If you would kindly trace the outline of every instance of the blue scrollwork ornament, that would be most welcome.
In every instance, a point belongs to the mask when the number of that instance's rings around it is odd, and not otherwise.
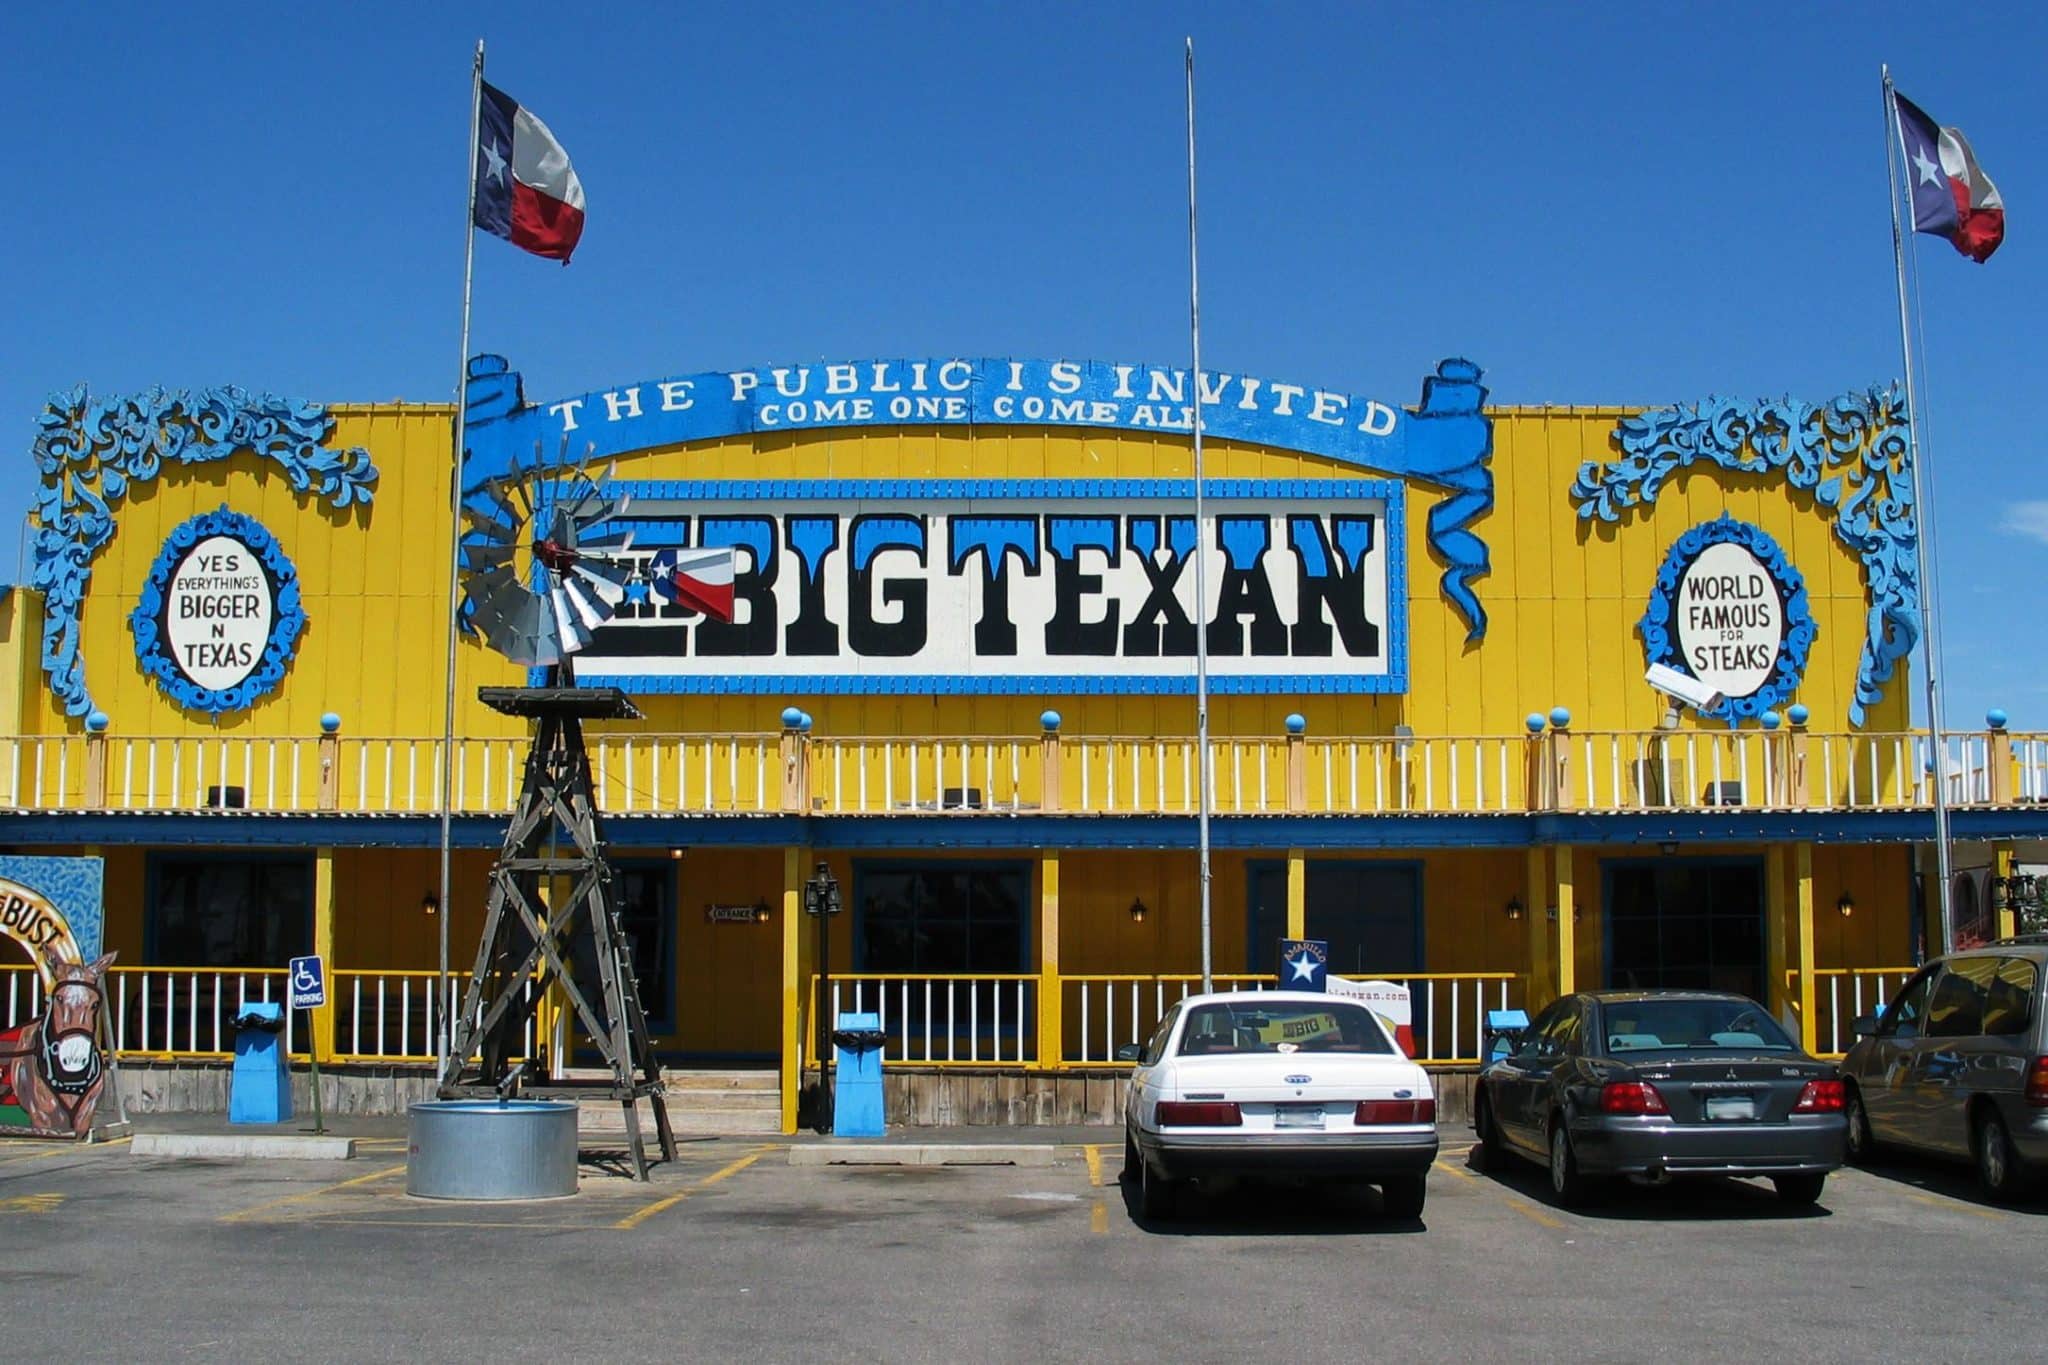
[[[323,405],[265,394],[254,395],[234,386],[187,390],[150,389],[139,394],[94,399],[83,385],[51,398],[40,415],[32,453],[40,477],[35,499],[32,584],[44,597],[45,624],[41,662],[52,694],[68,716],[83,717],[93,710],[81,649],[80,614],[95,559],[115,537],[114,511],[133,488],[156,480],[170,467],[220,461],[238,453],[254,454],[267,470],[281,473],[297,495],[340,509],[371,502],[378,472],[366,449],[327,447],[334,422]]]

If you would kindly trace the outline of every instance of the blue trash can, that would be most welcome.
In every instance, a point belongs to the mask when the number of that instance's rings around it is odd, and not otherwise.
[[[1481,1055],[1482,1065],[1488,1065],[1508,1055],[1512,1048],[1511,1039],[1527,1029],[1529,1022],[1528,1014],[1520,1009],[1487,1010]]]
[[[885,1131],[882,1074],[882,1051],[885,1040],[878,1012],[847,1013],[839,1014],[833,1037],[836,1063],[833,1134],[837,1137],[881,1137]]]
[[[283,1046],[284,1008],[279,1002],[246,1002],[233,1019],[236,1033],[230,1093],[229,1122],[237,1124],[269,1124],[289,1121],[294,1115],[287,1057]]]

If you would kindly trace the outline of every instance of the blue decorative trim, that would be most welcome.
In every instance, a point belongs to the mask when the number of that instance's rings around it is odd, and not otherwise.
[[[1620,421],[1614,434],[1623,456],[1605,465],[1590,461],[1582,466],[1569,492],[1581,518],[1616,523],[1635,506],[1653,504],[1665,481],[1678,470],[1702,461],[1739,473],[1782,477],[1834,512],[1834,537],[1861,559],[1872,606],[1847,718],[1861,726],[1868,707],[1878,701],[1899,660],[1908,655],[1920,637],[1921,621],[1916,557],[1918,536],[1904,407],[1897,389],[1873,388],[1815,405],[1788,398],[1747,403],[1722,399],[1651,410]]]
[[[1167,367],[995,359],[901,360],[704,373],[636,383],[537,406],[527,403],[521,378],[503,357],[482,355],[469,362],[463,484],[466,502],[484,511],[484,482],[530,465],[537,449],[543,466],[742,435],[893,426],[1054,427],[1185,433],[1188,419],[1160,420],[1167,405],[1147,398],[1157,383],[1185,388],[1187,373]],[[1472,584],[1490,572],[1490,550],[1471,527],[1493,507],[1493,429],[1479,365],[1454,357],[1423,380],[1420,405],[1408,410],[1338,392],[1204,371],[1218,395],[1202,407],[1206,435],[1321,456],[1438,489],[1447,495],[1428,509],[1427,533],[1431,554],[1444,566],[1440,589],[1468,626],[1468,642],[1484,637],[1487,619]],[[1114,497],[1122,480],[1063,480],[1075,497]],[[890,405],[922,383],[931,405],[905,416]],[[803,419],[791,419],[789,399],[807,391],[812,410]],[[1022,406],[1020,393],[1048,399],[1039,416]],[[845,402],[816,403],[827,387]],[[1189,481],[1166,480],[1162,489],[1188,488]]]
[[[1759,716],[1791,694],[1800,682],[1817,629],[1801,574],[1767,532],[1724,515],[1681,534],[1662,562],[1645,615],[1638,624],[1649,664],[1664,664],[1689,675],[1693,672],[1677,640],[1675,622],[1678,591],[1683,574],[1706,547],[1731,542],[1751,551],[1771,576],[1783,606],[1783,632],[1772,671],[1764,683],[1749,697],[1724,698],[1714,706],[1702,709],[1700,714],[1736,725],[1744,718]]]
[[[138,604],[130,618],[139,663],[180,706],[217,715],[247,709],[281,682],[306,621],[295,567],[267,529],[257,521],[224,507],[188,520],[171,532],[145,579]],[[243,681],[230,688],[214,690],[194,683],[177,664],[159,627],[172,574],[187,553],[202,540],[222,535],[238,540],[255,554],[270,581],[274,612],[261,661]]]
[[[32,583],[45,597],[42,663],[52,694],[68,716],[82,717],[93,709],[80,647],[80,615],[94,560],[115,537],[114,511],[132,488],[155,481],[167,465],[208,464],[244,451],[283,472],[294,492],[339,509],[370,502],[378,473],[366,449],[328,449],[333,422],[323,405],[225,387],[196,390],[151,389],[143,393],[95,400],[82,385],[50,399],[40,417],[32,452],[39,474]]]
[[[675,510],[660,505],[667,502],[773,501],[1102,500],[1192,500],[1193,479],[955,479],[609,480],[600,485],[605,494],[628,494],[633,502],[628,518],[636,518],[653,503],[649,516],[670,516]],[[1247,500],[1316,498],[1329,499],[1384,499],[1397,504],[1406,490],[1402,481],[1389,479],[1204,479],[1206,498]]]
[[[887,676],[847,674],[757,676],[740,673],[711,676],[607,674],[578,671],[579,686],[614,687],[635,695],[776,695],[795,692],[824,695],[1042,695],[1046,697],[1084,695],[1193,695],[1194,676],[1134,676],[1111,673],[1046,675],[915,675]],[[1399,694],[1407,690],[1405,671],[1370,675],[1209,675],[1209,691],[1215,695]]]

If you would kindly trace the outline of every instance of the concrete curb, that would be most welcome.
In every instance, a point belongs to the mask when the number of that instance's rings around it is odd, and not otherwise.
[[[237,1159],[347,1160],[354,1156],[355,1140],[347,1137],[279,1135],[233,1135],[146,1133],[134,1135],[129,1150],[136,1157],[159,1157]]]
[[[954,1144],[820,1143],[790,1146],[788,1164],[792,1166],[982,1166],[1049,1167],[1059,1163],[1062,1148],[1049,1144]]]

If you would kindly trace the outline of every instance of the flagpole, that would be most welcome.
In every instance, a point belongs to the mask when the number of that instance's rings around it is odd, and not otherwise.
[[[1887,131],[1886,143],[1901,342],[1904,365],[1911,482],[1917,520],[1916,553],[1921,592],[1923,654],[1933,771],[1932,787],[1939,886],[1937,901],[1939,923],[1935,937],[1942,955],[1953,950],[1952,882],[1947,783],[1948,778],[1938,674],[1939,655],[1930,508],[1925,493],[1918,429],[1919,415],[1910,327],[1898,161],[1906,155],[1901,136],[1894,90],[1887,63],[1881,67]],[[1896,140],[1898,158],[1892,155]]]
[[[1190,320],[1193,375],[1192,442],[1195,582],[1196,720],[1198,759],[1198,800],[1199,892],[1202,989],[1205,994],[1214,989],[1213,975],[1210,822],[1212,759],[1209,741],[1206,558],[1204,551],[1203,426],[1202,373],[1200,354],[1199,276],[1197,245],[1194,64],[1192,36],[1186,38],[1186,111],[1188,162],[1188,230],[1190,269]]]
[[[450,544],[448,556],[448,622],[440,787],[437,993],[440,1024],[437,1048],[438,1069],[445,1075],[451,1045],[449,977],[449,922],[453,912],[451,893],[451,856],[454,736],[459,596],[459,557],[464,455],[466,444],[466,386],[471,316],[479,110],[485,54],[484,40],[479,39],[474,54],[471,111],[466,162],[465,257],[452,460],[450,464]]]

